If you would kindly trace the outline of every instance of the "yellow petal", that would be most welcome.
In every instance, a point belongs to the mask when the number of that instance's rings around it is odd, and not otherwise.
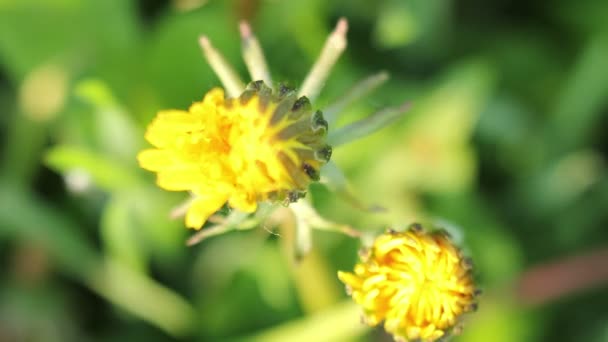
[[[139,163],[140,167],[150,171],[159,171],[165,169],[174,163],[174,159],[173,154],[169,151],[165,150],[153,149],[142,150],[137,156],[137,159]]]
[[[201,118],[188,112],[180,110],[168,110],[159,112],[153,122],[149,125],[145,135],[146,140],[155,146],[161,148],[169,146],[175,141],[176,137],[187,132],[201,130],[203,126]]]
[[[195,168],[187,168],[179,170],[160,171],[157,176],[157,185],[165,190],[174,191],[187,191],[200,186],[203,184],[207,184],[207,180],[199,170]]]
[[[187,227],[195,229],[200,229],[209,217],[222,207],[222,205],[227,201],[227,196],[220,194],[214,194],[210,196],[200,197],[193,200],[186,214],[185,221]]]
[[[356,289],[361,288],[362,284],[362,279],[353,274],[348,272],[338,271],[338,278],[345,284],[352,287],[354,289]]]

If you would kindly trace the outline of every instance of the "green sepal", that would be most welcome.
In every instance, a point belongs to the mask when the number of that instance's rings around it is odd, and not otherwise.
[[[329,144],[334,147],[354,141],[379,130],[394,122],[407,112],[410,107],[410,103],[406,102],[400,106],[385,108],[365,118],[335,130],[329,132],[328,139]]]

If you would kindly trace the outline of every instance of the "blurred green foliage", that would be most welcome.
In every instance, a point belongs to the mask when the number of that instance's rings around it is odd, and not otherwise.
[[[239,20],[249,19],[265,51],[274,79],[298,86],[339,16],[349,19],[349,45],[315,106],[324,109],[360,79],[385,69],[392,79],[369,96],[348,106],[337,122],[343,125],[386,107],[411,101],[411,112],[385,130],[334,150],[333,162],[345,170],[350,188],[364,204],[385,207],[385,212],[365,212],[318,185],[310,193],[319,212],[332,221],[345,223],[370,234],[389,227],[403,227],[414,221],[437,222],[452,232],[476,261],[476,272],[485,292],[478,312],[468,320],[460,341],[608,341],[608,290],[606,283],[533,306],[514,286],[529,267],[608,247],[608,177],[606,172],[608,112],[608,2],[599,0],[539,2],[516,1],[322,0],[0,0],[0,263],[0,341],[166,340],[227,341],[387,341],[380,330],[363,327],[334,274],[339,269],[350,269],[356,260],[357,240],[331,232],[314,231],[312,253],[295,265],[284,237],[271,235],[267,226],[213,237],[191,248],[184,245],[189,233],[179,220],[171,220],[168,214],[186,195],[157,190],[152,175],[138,169],[134,154],[144,146],[144,127],[160,108],[185,108],[220,83],[202,57],[196,39],[204,32],[244,77],[247,71],[240,59]]]

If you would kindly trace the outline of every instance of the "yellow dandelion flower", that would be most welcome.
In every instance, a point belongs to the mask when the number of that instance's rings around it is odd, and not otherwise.
[[[327,124],[320,111],[313,112],[307,97],[298,97],[294,90],[281,86],[276,91],[269,88],[261,81],[251,83],[238,98],[225,98],[223,89],[217,88],[211,90],[201,102],[195,102],[187,111],[175,110],[161,111],[147,129],[145,139],[155,147],[142,151],[137,157],[142,168],[157,172],[157,184],[164,189],[174,191],[189,191],[194,195],[186,214],[186,226],[199,229],[208,218],[225,204],[244,212],[254,212],[258,202],[269,200],[292,202],[301,197],[311,181],[318,180],[320,167],[330,159],[332,149],[325,143]]]
[[[202,101],[194,103],[188,111],[178,110],[161,111],[147,129],[145,137],[154,147],[141,152],[137,157],[141,167],[157,173],[157,185],[167,190],[192,192],[192,200],[174,210],[175,217],[185,212],[186,227],[200,229],[209,217],[226,204],[245,213],[254,212],[260,202],[270,200],[288,203],[296,201],[303,196],[310,182],[319,180],[320,167],[329,161],[332,151],[326,140],[328,124],[320,111],[312,111],[309,99],[314,99],[324,83],[332,66],[346,46],[347,20],[340,19],[333,33],[328,38],[320,56],[298,92],[281,85],[272,89],[273,83],[260,45],[247,22],[240,24],[244,59],[254,81],[245,87],[237,74],[220,52],[216,50],[206,36],[200,36],[199,43],[205,57],[225,88],[229,98],[224,97],[224,90],[217,88],[207,93]]]
[[[362,306],[366,322],[374,327],[384,321],[384,329],[393,335],[395,339],[408,341],[412,340],[435,341],[444,336],[457,324],[462,314],[472,310],[476,307],[475,300],[476,290],[471,273],[471,263],[449,239],[444,232],[427,233],[423,231],[418,225],[405,232],[388,232],[377,237],[371,249],[362,256],[362,261],[355,266],[354,273],[339,272],[338,277],[345,284],[354,301]]]
[[[137,155],[141,167],[157,173],[157,184],[162,188],[173,191],[189,191],[193,197],[170,212],[172,217],[185,216],[186,226],[197,229],[201,228],[210,216],[226,205],[237,210],[226,216],[219,215],[210,228],[195,234],[187,241],[191,245],[207,237],[240,227],[252,227],[261,222],[274,206],[267,206],[257,215],[248,216],[264,201],[294,202],[303,196],[310,182],[319,180],[320,168],[329,161],[333,146],[342,145],[372,133],[392,122],[407,110],[408,104],[383,109],[365,118],[334,130],[327,136],[328,122],[333,125],[347,105],[369,93],[387,80],[388,75],[382,72],[367,78],[356,84],[340,98],[326,108],[324,117],[320,111],[312,111],[310,102],[315,100],[329,77],[332,68],[346,47],[347,20],[342,17],[327,38],[315,62],[297,92],[273,82],[261,45],[247,22],[240,22],[242,56],[253,82],[246,86],[236,71],[206,35],[199,36],[199,44],[205,58],[223,85],[224,89],[216,88],[207,93],[202,101],[194,103],[188,110],[171,110],[161,111],[147,129],[145,137],[153,146]],[[353,195],[340,168],[331,163],[325,169],[324,182],[330,189],[361,208],[369,208]],[[305,206],[290,206],[302,228],[314,220]],[[343,225],[333,224],[335,230],[344,231]]]

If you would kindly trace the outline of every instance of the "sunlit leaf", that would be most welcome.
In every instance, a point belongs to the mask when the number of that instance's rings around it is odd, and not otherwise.
[[[92,108],[95,127],[95,136],[98,149],[108,155],[126,162],[134,162],[137,151],[140,150],[143,142],[143,130],[135,124],[134,120],[130,116],[117,102],[109,87],[104,83],[95,79],[90,79],[82,81],[76,85],[75,94],[82,100],[86,102]]]
[[[113,303],[142,319],[149,322],[175,337],[190,335],[194,330],[197,319],[196,310],[183,298],[173,291],[146,275],[133,270],[119,262],[109,258],[90,280],[89,285]]]
[[[137,187],[144,184],[137,175],[134,170],[116,161],[112,160],[106,155],[99,154],[86,149],[74,146],[63,145],[59,145],[50,149],[45,156],[45,163],[50,167],[60,172],[64,173],[73,170],[81,170],[89,174],[96,185],[103,189],[111,191]]]

